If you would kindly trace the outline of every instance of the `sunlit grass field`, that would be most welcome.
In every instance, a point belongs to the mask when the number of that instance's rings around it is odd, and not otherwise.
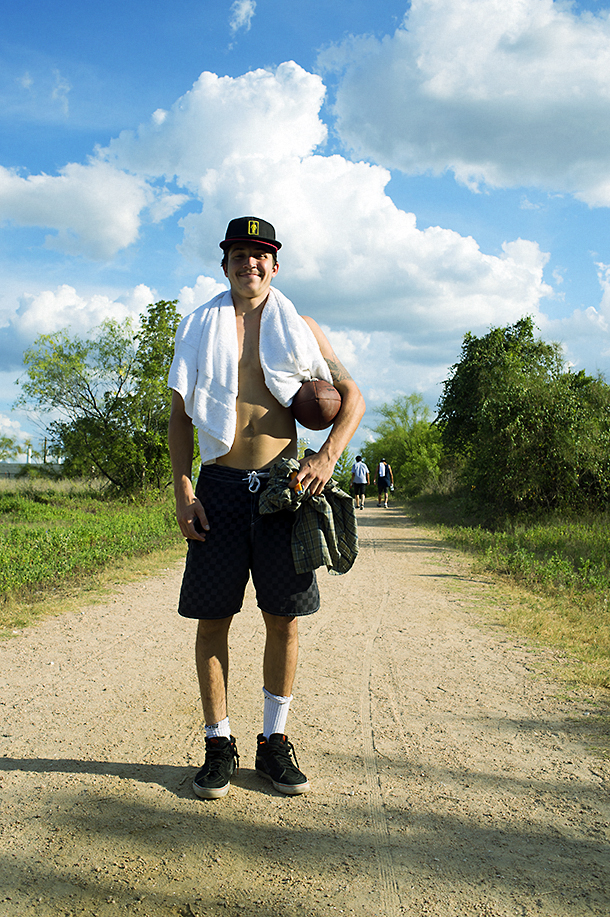
[[[42,599],[50,590],[79,581],[126,557],[149,554],[181,542],[175,521],[173,501],[170,494],[151,496],[134,501],[108,499],[100,485],[88,483],[58,482],[27,480],[0,481],[0,612],[4,626],[10,626],[10,607],[12,603]]]

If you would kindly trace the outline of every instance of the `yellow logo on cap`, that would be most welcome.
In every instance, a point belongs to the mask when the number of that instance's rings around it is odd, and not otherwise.
[[[259,235],[259,221],[251,220],[248,223],[248,235]]]

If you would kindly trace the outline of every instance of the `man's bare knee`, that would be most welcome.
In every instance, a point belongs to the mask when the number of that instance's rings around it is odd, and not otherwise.
[[[263,617],[268,631],[281,635],[292,635],[297,629],[298,625],[296,616],[285,616],[273,615],[263,612]]]
[[[206,643],[221,638],[228,633],[232,620],[232,616],[227,618],[207,620],[200,620],[197,629],[197,643]]]

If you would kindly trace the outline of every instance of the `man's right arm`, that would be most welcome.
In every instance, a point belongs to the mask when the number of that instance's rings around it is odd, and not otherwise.
[[[168,439],[173,475],[177,519],[181,532],[185,538],[204,541],[209,527],[204,507],[194,493],[191,479],[194,448],[194,431],[192,421],[186,413],[182,396],[174,390],[172,394],[172,402],[168,433]],[[197,518],[205,532],[200,534],[195,528]]]

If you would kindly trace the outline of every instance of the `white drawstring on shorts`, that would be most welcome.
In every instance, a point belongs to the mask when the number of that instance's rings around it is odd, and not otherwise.
[[[269,478],[269,472],[263,472],[249,471],[243,481],[248,481],[248,488],[251,493],[257,493],[260,488],[261,484],[263,478]]]

